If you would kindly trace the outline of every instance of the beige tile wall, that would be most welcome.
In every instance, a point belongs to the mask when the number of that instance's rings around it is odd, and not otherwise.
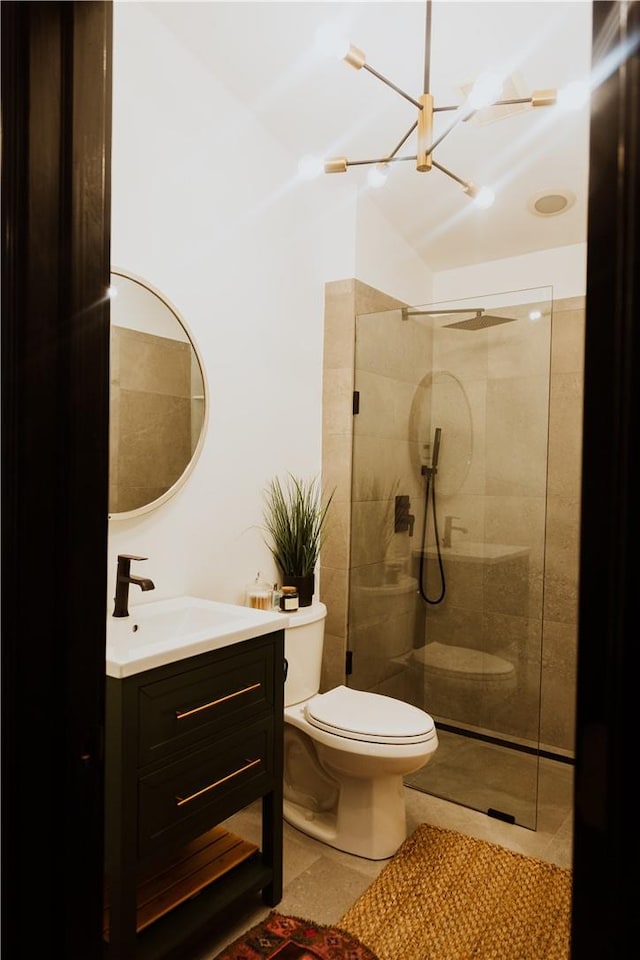
[[[323,484],[337,489],[321,563],[321,593],[328,609],[322,690],[343,683],[350,603],[354,646],[358,630],[367,632],[367,662],[357,680],[368,688],[401,696],[403,688],[397,658],[405,639],[418,646],[426,629],[431,639],[477,647],[510,660],[518,667],[519,690],[505,716],[490,716],[480,699],[466,719],[480,726],[500,723],[503,733],[536,740],[539,708],[542,744],[560,752],[573,752],[581,442],[584,300],[556,301],[551,328],[551,379],[548,383],[549,329],[530,327],[524,343],[522,325],[503,324],[490,334],[510,350],[481,350],[477,335],[445,329],[429,343],[420,332],[394,337],[394,325],[402,322],[399,302],[353,279],[327,284],[325,306],[323,453]],[[455,478],[451,489],[441,489],[441,510],[463,518],[465,540],[527,545],[528,557],[479,572],[477,567],[448,565],[447,606],[432,606],[425,621],[423,603],[401,585],[417,572],[412,550],[418,542],[423,513],[423,483],[418,469],[423,451],[395,432],[415,414],[416,385],[428,369],[453,370],[465,386],[461,394],[454,377],[438,384],[439,410],[419,411],[421,435],[432,436],[429,416],[436,425],[465,394],[473,408],[473,438],[456,437],[456,452],[472,444],[457,466],[450,459],[446,476]],[[353,417],[355,315],[385,313],[383,317],[367,317],[373,350],[360,356],[359,386],[366,386],[368,401],[358,418]],[[394,493],[409,493],[416,526],[413,541],[407,533],[392,533]],[[391,606],[377,616],[369,588],[400,576]],[[364,469],[352,477],[353,446]],[[432,597],[439,589],[431,567],[427,593]],[[484,440],[487,428],[493,433],[486,454]],[[443,441],[441,463],[449,455]],[[538,704],[540,666],[543,686]],[[350,571],[354,594],[349,596]]]

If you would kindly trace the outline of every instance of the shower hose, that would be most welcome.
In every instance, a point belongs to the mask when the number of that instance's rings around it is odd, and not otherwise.
[[[422,540],[420,552],[419,575],[419,591],[422,598],[427,604],[436,605],[443,601],[446,590],[446,584],[441,552],[437,521],[435,479],[436,468],[423,466],[422,471],[426,478],[424,510],[422,529]],[[441,589],[439,595],[433,599],[428,596],[426,585],[424,581],[426,560],[427,521],[430,501],[431,502],[436,550],[441,583]]]

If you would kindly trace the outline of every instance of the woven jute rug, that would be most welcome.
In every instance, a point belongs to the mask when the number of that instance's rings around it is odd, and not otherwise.
[[[498,845],[466,836],[454,831],[422,824],[404,843],[370,886],[339,921],[338,926],[350,932],[371,948],[380,960],[568,960],[570,953],[571,871],[509,850]]]

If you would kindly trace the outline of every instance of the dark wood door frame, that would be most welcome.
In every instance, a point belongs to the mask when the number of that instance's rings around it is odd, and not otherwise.
[[[637,791],[630,781],[637,752],[638,619],[636,582],[640,480],[638,450],[640,439],[640,102],[640,3],[598,2],[593,4],[593,64],[596,77],[608,63],[608,74],[593,93],[590,140],[584,426],[581,533],[575,802],[572,957],[576,960],[620,960],[637,950],[637,882],[633,882],[637,848]]]
[[[110,271],[111,4],[106,2],[2,2],[2,219],[3,225],[2,312],[2,952],[52,953],[68,960],[91,960],[101,955],[103,768],[108,452],[109,310],[106,294]]]

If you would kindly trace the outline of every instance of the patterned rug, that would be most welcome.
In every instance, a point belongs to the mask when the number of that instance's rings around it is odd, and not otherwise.
[[[404,843],[370,886],[339,921],[339,926],[370,946],[381,960],[552,960],[566,960],[570,957],[571,871],[560,867],[454,831],[421,824]]]
[[[312,921],[297,917],[288,916],[272,911],[265,920],[255,926],[217,956],[216,960],[288,960],[378,960],[374,953],[370,950],[353,935],[336,927],[320,925]]]

